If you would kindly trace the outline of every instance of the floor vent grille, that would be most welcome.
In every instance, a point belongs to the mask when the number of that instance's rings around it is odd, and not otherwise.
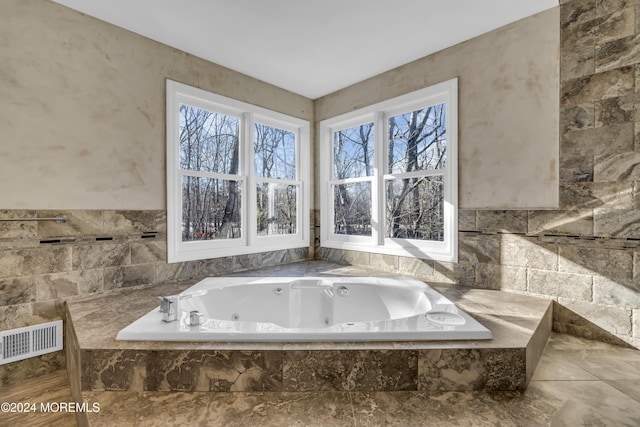
[[[62,350],[63,346],[63,339],[62,332],[63,324],[62,320],[57,320],[52,322],[9,330],[0,332],[0,365],[44,354]]]

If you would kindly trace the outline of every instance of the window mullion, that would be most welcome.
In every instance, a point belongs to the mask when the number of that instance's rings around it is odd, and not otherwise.
[[[256,181],[254,167],[254,117],[253,113],[244,113],[242,117],[243,119],[243,124],[241,136],[241,142],[242,152],[244,152],[242,173],[246,178],[246,187],[245,191],[246,199],[243,210],[246,220],[243,225],[247,238],[247,245],[250,246],[254,245],[257,239],[257,215],[256,208],[257,204],[256,193]]]
[[[374,137],[374,146],[375,174],[373,178],[372,201],[372,217],[373,227],[372,236],[375,244],[379,246],[384,245],[385,227],[385,211],[384,207],[386,202],[384,188],[384,175],[386,171],[386,139],[387,127],[385,121],[385,117],[383,112],[377,110],[374,117],[374,127],[376,130]]]

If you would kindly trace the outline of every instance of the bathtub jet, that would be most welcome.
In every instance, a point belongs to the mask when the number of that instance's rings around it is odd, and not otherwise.
[[[419,280],[405,277],[388,278],[366,277],[273,277],[257,279],[253,277],[217,277],[205,279],[178,295],[160,297],[160,308],[149,312],[120,331],[117,340],[156,341],[276,342],[383,341],[479,340],[492,338],[491,332],[473,318],[435,290]]]

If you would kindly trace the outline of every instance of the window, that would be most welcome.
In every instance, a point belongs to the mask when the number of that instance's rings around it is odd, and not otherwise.
[[[167,80],[167,180],[168,262],[176,262],[308,246],[309,178],[309,122],[281,114],[175,82]]]
[[[356,250],[457,262],[457,79],[449,81],[333,118],[321,121],[321,207],[328,207],[322,211],[321,246]]]

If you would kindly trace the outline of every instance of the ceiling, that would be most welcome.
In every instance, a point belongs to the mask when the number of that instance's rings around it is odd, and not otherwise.
[[[557,5],[557,0],[260,0],[52,0],[58,3],[205,59],[312,99],[320,97],[365,79]]]

